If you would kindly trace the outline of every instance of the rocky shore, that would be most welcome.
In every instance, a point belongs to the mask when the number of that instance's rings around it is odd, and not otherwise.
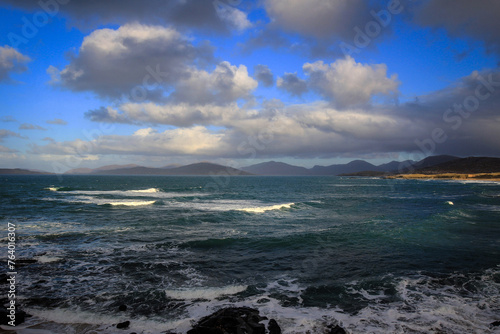
[[[199,320],[186,334],[278,334],[282,334],[281,328],[277,321],[260,315],[259,310],[246,307],[229,307],[218,310],[214,313]],[[330,325],[324,334],[348,334],[345,330],[338,325]],[[8,325],[8,313],[5,307],[0,310],[0,325]],[[110,325],[125,332],[129,329],[131,322],[127,320],[123,322]],[[29,315],[23,311],[19,311],[16,315],[16,326],[22,324]],[[126,305],[120,305],[120,311],[126,310]],[[164,334],[179,334],[181,333],[168,332]],[[137,334],[134,331],[129,334]],[[15,326],[11,328],[15,331]]]
[[[279,334],[283,333],[278,321],[260,314],[259,310],[247,307],[226,307],[200,319],[186,334]],[[9,330],[8,317],[9,313],[7,307],[8,301],[5,299],[0,299],[0,324],[3,330]],[[128,334],[138,334],[135,332],[128,332],[133,320],[129,320],[119,323],[111,324],[106,328],[112,328],[120,330]],[[330,324],[324,330],[323,334],[345,334],[350,333],[337,324]],[[15,323],[16,326],[23,324],[30,315],[20,309],[17,309]],[[489,328],[493,330],[500,328],[500,321],[495,321],[490,324]],[[122,304],[118,308],[119,312],[127,311],[128,307]],[[164,334],[182,334],[175,331],[161,332]],[[5,275],[0,275],[2,282],[6,279]],[[13,332],[18,328],[12,327]]]

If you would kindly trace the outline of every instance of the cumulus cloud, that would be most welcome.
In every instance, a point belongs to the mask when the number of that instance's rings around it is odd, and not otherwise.
[[[282,89],[294,96],[300,96],[308,91],[307,82],[304,80],[298,77],[296,73],[285,73],[284,77],[279,77],[277,81],[277,86]]]
[[[296,32],[308,36],[312,36],[318,38],[326,38],[335,37],[343,39],[351,39],[353,35],[353,30],[355,26],[362,26],[370,20],[369,13],[370,11],[369,2],[361,0],[312,0],[308,1],[296,0],[265,0],[265,6],[266,10],[273,22],[286,30]]]
[[[93,91],[101,96],[138,102],[149,101],[167,101],[186,102],[194,104],[205,103],[225,104],[241,99],[250,98],[252,92],[258,85],[257,81],[249,76],[247,68],[243,65],[235,66],[226,61],[219,62],[212,71],[201,69],[201,63],[208,63],[212,61],[212,49],[207,45],[195,46],[186,38],[174,29],[157,26],[148,26],[137,24],[129,24],[116,29],[104,29],[96,30],[84,39],[78,54],[73,56],[70,64],[60,71],[50,67],[48,71],[52,76],[52,82],[76,91]],[[97,110],[90,114],[107,113],[111,115],[109,110]]]
[[[285,156],[303,158],[325,158],[369,154],[391,154],[395,152],[417,153],[411,158],[420,159],[429,154],[486,155],[500,155],[500,70],[489,70],[480,72],[474,72],[443,89],[420,97],[418,101],[399,104],[380,104],[369,106],[353,106],[340,109],[327,101],[294,105],[286,105],[277,101],[269,101],[259,110],[243,111],[227,116],[225,109],[201,109],[199,115],[186,104],[184,109],[172,110],[170,106],[157,106],[151,103],[122,106],[119,114],[124,117],[154,124],[184,123],[186,127],[160,132],[151,127],[144,127],[129,135],[103,135],[90,142],[78,141],[49,143],[44,146],[34,145],[32,153],[56,155],[75,154],[87,147],[92,147],[92,154],[104,155],[111,154],[164,156],[168,154],[179,156],[194,155],[205,158],[248,158],[257,154],[261,158],[277,158]],[[210,127],[215,124],[221,125],[216,131]],[[202,124],[206,120],[206,125],[188,126],[194,124]],[[193,119],[202,119],[196,123]]]
[[[231,6],[214,6],[214,1],[198,0],[174,0],[170,1],[152,0],[142,0],[139,5],[136,0],[109,0],[105,1],[95,0],[69,1],[57,7],[57,11],[69,17],[72,24],[82,28],[94,27],[104,24],[121,24],[140,21],[150,24],[157,24],[162,23],[173,24],[180,27],[226,32],[231,28],[245,29],[249,24],[248,19],[243,11]],[[24,0],[0,0],[1,3],[29,10],[42,10],[38,1]]]
[[[274,85],[274,76],[270,68],[266,65],[265,65],[260,64],[255,66],[254,70],[256,79],[266,87],[269,87]]]
[[[248,19],[246,14],[240,10],[227,4],[219,2],[213,2],[216,12],[220,19],[228,24],[232,28],[238,31],[242,31],[251,27],[252,25]]]
[[[0,82],[14,82],[10,77],[10,73],[20,73],[24,72],[28,69],[25,64],[31,60],[29,57],[22,54],[8,45],[4,46],[0,46]]]
[[[179,102],[189,102],[194,104],[203,103],[214,103],[224,104],[244,98],[249,98],[252,92],[258,85],[257,81],[248,75],[248,71],[245,65],[236,66],[224,61],[217,65],[215,69],[211,72],[195,69],[191,69],[185,78],[180,79],[177,83],[175,92],[172,93],[172,99]]]
[[[120,112],[110,107],[102,107],[98,109],[89,111],[84,115],[91,120],[97,122],[117,123],[140,124],[162,124],[183,127],[190,127],[194,125],[211,125],[226,126],[230,127],[236,119],[246,119],[250,117],[255,117],[256,111],[247,111],[242,109],[235,103],[228,104],[223,106],[212,104],[202,104],[194,105],[186,103],[173,103],[161,105],[149,102],[147,103],[126,103],[119,106]]]
[[[395,74],[387,78],[387,68],[385,64],[372,65],[356,63],[352,57],[347,56],[345,59],[340,59],[330,65],[326,64],[322,61],[304,64],[303,69],[309,76],[309,83],[310,87],[318,92],[326,99],[330,101],[334,101],[338,106],[343,108],[350,106],[367,104],[374,95],[393,95],[398,93],[399,82]]]
[[[19,126],[20,131],[21,130],[48,130],[38,125],[35,125],[27,123],[24,123]]]
[[[444,28],[451,36],[458,37],[467,37],[483,41],[489,51],[500,52],[500,21],[497,14],[500,13],[500,2],[496,0],[470,1],[468,0],[426,0],[421,5],[416,7],[416,21],[422,25],[434,28]]]
[[[188,76],[192,67],[195,63],[212,58],[212,49],[207,45],[195,46],[186,38],[175,29],[158,26],[151,26],[134,23],[125,25],[117,29],[98,29],[85,37],[77,55],[72,55],[69,65],[57,72],[52,66],[49,71],[52,76],[52,82],[56,82],[65,87],[75,91],[93,91],[102,96],[113,97],[119,97],[126,93],[132,98],[143,99],[148,90],[171,85],[184,76]]]
[[[206,127],[196,126],[196,127],[167,130],[161,133],[151,128],[140,129],[130,136],[116,135],[108,135],[102,136],[90,142],[86,142],[81,140],[76,140],[69,142],[50,143],[44,146],[34,145],[31,152],[35,154],[66,155],[74,155],[79,156],[89,151],[90,146],[93,154],[121,154],[158,156],[171,154],[178,155],[216,156],[225,150],[225,145],[222,139],[225,135],[209,131]]]

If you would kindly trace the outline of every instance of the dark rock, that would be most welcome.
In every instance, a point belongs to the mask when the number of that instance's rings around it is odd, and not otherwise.
[[[127,329],[130,325],[130,321],[124,321],[126,322],[119,323],[115,326],[119,329]]]
[[[122,312],[127,310],[127,306],[123,304],[119,306],[118,310]]]
[[[277,323],[275,319],[271,319],[269,322],[268,326],[269,334],[281,334],[281,329]]]
[[[500,326],[500,321],[495,321],[491,323],[490,326],[491,327],[496,327]]]
[[[222,309],[208,316],[201,319],[187,334],[238,334],[242,333],[265,334],[265,325],[258,322],[268,319],[260,316],[258,310],[245,307],[240,308],[228,308]]]
[[[331,326],[329,331],[328,334],[347,334],[347,333],[343,328],[338,325],[334,326],[336,327]]]

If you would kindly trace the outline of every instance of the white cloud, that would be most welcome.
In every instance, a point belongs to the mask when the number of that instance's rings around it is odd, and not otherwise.
[[[120,112],[110,107],[102,107],[95,110],[91,110],[86,113],[86,117],[95,122],[117,123],[140,124],[162,124],[183,127],[190,127],[194,125],[211,125],[231,127],[236,120],[248,119],[256,116],[259,111],[253,110],[241,109],[236,102],[224,105],[208,104],[197,104],[181,103],[157,104],[149,102],[147,103],[125,103],[119,106]]]
[[[238,9],[225,4],[219,6],[214,0],[214,4],[216,8],[216,12],[220,19],[227,23],[231,27],[239,31],[245,30],[251,27],[252,25],[248,19],[246,14]]]
[[[185,37],[175,30],[171,28],[159,26],[151,26],[134,23],[124,25],[116,29],[98,29],[85,37],[77,55],[72,56],[70,64],[58,72],[53,66],[47,70],[52,77],[52,81],[75,91],[93,91],[102,96],[120,97],[123,93],[133,98],[143,98],[144,91],[157,89],[161,87],[168,87],[175,83],[181,78],[188,75],[195,62],[212,58],[211,48],[207,45],[195,46]]]
[[[199,158],[248,158],[254,154],[262,158],[294,157],[301,158],[322,158],[346,155],[385,154],[396,152],[419,152],[418,158],[428,154],[487,155],[500,155],[500,149],[500,75],[499,71],[474,72],[446,88],[421,97],[417,103],[406,103],[398,105],[375,105],[338,108],[327,101],[286,106],[278,101],[272,101],[262,106],[261,110],[241,110],[226,117],[226,110],[218,105],[203,109],[207,122],[204,126],[195,126],[167,130],[160,133],[152,127],[141,128],[129,135],[103,135],[92,141],[52,142],[44,146],[33,145],[33,153],[57,155],[78,154],[90,146],[92,155],[147,155],[160,157],[165,155],[192,156]],[[161,122],[169,123],[177,116],[187,112],[186,120],[181,120],[188,126],[196,116],[191,113],[189,104],[175,106],[179,110],[171,110],[169,106],[156,106],[152,104],[129,104],[119,115],[157,124]],[[436,130],[443,133],[437,142],[432,139]],[[425,145],[433,152],[423,152],[421,145]],[[323,64],[323,68],[326,72],[333,67]],[[461,109],[454,110],[454,105],[461,105]],[[219,125],[218,129],[213,131],[212,125]]]
[[[11,72],[20,73],[24,72],[28,69],[24,64],[32,60],[27,56],[22,54],[8,45],[4,46],[4,47],[0,46],[0,82],[12,82],[10,75]]]
[[[248,75],[248,71],[245,65],[234,66],[225,60],[217,65],[215,69],[211,72],[192,68],[184,79],[180,79],[176,87],[176,91],[172,95],[174,100],[181,102],[189,102],[193,104],[216,102],[214,103],[224,104],[244,98],[249,98],[252,92],[258,85],[257,81]]]
[[[216,156],[222,153],[225,145],[222,140],[225,135],[209,131],[206,127],[197,126],[189,128],[181,128],[169,130],[160,133],[151,128],[139,129],[132,136],[116,135],[104,135],[96,139],[89,142],[78,140],[67,142],[50,143],[44,146],[33,145],[32,153],[37,154],[81,156],[86,157],[91,150],[92,155],[109,154],[145,155],[158,156],[173,154],[185,155]]]
[[[374,95],[394,95],[398,93],[399,82],[395,74],[387,78],[387,68],[385,64],[380,64],[372,65],[356,63],[354,59],[348,56],[344,59],[340,59],[329,65],[320,61],[304,64],[303,69],[309,76],[309,83],[310,87],[318,91],[322,96],[328,100],[333,101],[340,107],[368,104]]]
[[[157,26],[148,26],[137,24],[128,24],[116,29],[98,29],[85,38],[77,55],[73,57],[70,64],[59,72],[52,67],[48,69],[53,82],[76,91],[93,91],[100,95],[117,99],[124,98],[133,102],[156,101],[167,101],[184,102],[193,104],[208,103],[224,104],[243,99],[251,98],[252,91],[258,86],[257,81],[250,76],[245,65],[235,66],[226,61],[219,62],[212,71],[200,68],[200,64],[212,60],[212,50],[208,45],[194,46],[189,40],[174,29]],[[113,117],[113,110],[96,110],[93,114],[106,113]]]
[[[140,129],[134,132],[133,136],[145,137],[148,136],[153,135],[157,133],[157,130],[150,128],[142,128],[144,129]]]

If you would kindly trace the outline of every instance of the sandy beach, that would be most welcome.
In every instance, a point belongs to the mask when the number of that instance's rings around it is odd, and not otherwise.
[[[453,173],[431,174],[420,174],[399,174],[387,176],[384,178],[393,179],[432,179],[441,180],[445,179],[454,180],[459,180],[482,181],[500,181],[500,173],[487,173],[467,174]]]

